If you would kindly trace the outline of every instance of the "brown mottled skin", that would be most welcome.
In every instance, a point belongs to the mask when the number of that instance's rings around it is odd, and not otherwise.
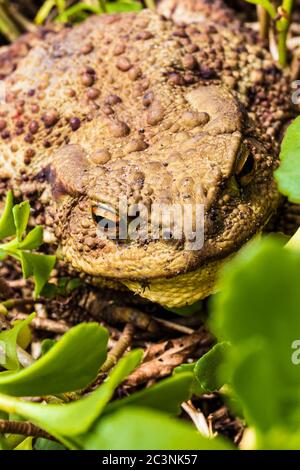
[[[94,16],[84,23],[37,40],[25,57],[18,60],[18,67],[3,80],[7,90],[6,102],[0,105],[0,178],[8,180],[15,187],[17,182],[27,195],[38,194],[44,205],[54,198],[47,210],[46,223],[55,232],[62,256],[77,269],[117,286],[123,284],[143,296],[168,306],[183,306],[207,295],[213,290],[217,270],[220,264],[263,228],[278,206],[278,196],[272,174],[277,162],[278,148],[275,142],[290,114],[287,79],[272,61],[270,55],[258,44],[257,37],[239,24],[226,27],[208,22],[184,26],[165,19],[145,9],[140,13]],[[102,241],[97,236],[92,209],[98,202],[116,206],[121,195],[126,195],[130,202],[142,202],[149,206],[154,202],[177,203],[203,203],[205,207],[205,243],[202,250],[190,252],[188,241]],[[223,10],[223,15],[231,14],[229,10]]]

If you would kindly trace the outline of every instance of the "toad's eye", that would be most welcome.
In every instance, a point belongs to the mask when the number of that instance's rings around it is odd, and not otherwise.
[[[98,227],[100,229],[109,236],[110,234],[114,234],[118,228],[119,218],[115,210],[110,206],[102,203],[98,203],[92,207],[92,216]]]
[[[255,162],[254,157],[250,150],[247,147],[243,146],[238,156],[236,163],[235,172],[238,181],[243,187],[249,184],[253,178],[255,173]]]

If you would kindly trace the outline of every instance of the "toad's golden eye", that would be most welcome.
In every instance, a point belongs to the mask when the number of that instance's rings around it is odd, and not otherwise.
[[[108,236],[110,232],[114,233],[117,229],[119,222],[119,218],[115,210],[110,206],[106,204],[102,203],[97,203],[92,206],[92,215],[94,220],[99,228],[101,227],[104,232],[105,232]]]
[[[247,147],[243,145],[239,153],[238,157],[236,161],[235,172],[238,181],[243,187],[249,184],[253,178],[255,173],[255,161],[252,153]]]

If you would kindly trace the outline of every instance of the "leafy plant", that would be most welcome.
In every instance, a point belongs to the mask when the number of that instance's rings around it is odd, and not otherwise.
[[[200,396],[206,393],[211,393],[220,389],[224,382],[219,375],[219,367],[224,361],[229,346],[227,342],[222,342],[217,344],[209,351],[200,358],[197,362],[190,364],[183,364],[175,368],[173,374],[176,375],[188,372],[192,372],[194,377],[192,389],[194,394]]]
[[[273,2],[269,0],[245,0],[250,3],[258,5],[262,7],[267,13],[275,25],[275,29],[278,37],[278,52],[279,62],[282,67],[285,67],[287,64],[287,37],[290,25],[293,6],[293,0],[283,0],[279,7],[275,7]]]
[[[256,449],[300,449],[300,376],[298,368],[300,353],[300,319],[299,315],[300,295],[298,283],[300,264],[300,251],[286,249],[276,238],[268,237],[262,240],[257,240],[246,247],[223,270],[219,283],[221,292],[213,297],[211,303],[211,329],[221,341],[195,364],[182,365],[174,370],[176,375],[190,370],[194,373],[193,392],[199,395],[217,390],[227,383],[224,393],[228,396],[229,402],[234,403],[233,411],[241,411],[247,422],[254,432]]]
[[[17,347],[18,341],[20,334],[25,327],[30,323],[35,315],[33,314],[27,318],[27,319],[17,323],[12,329],[0,332],[0,349],[1,353],[0,358],[0,366],[8,370],[17,370],[20,366],[17,353]],[[0,376],[1,378],[1,371]]]
[[[137,366],[141,359],[141,352],[137,349],[121,359],[109,375],[108,379],[90,395],[69,404],[62,405],[30,403],[11,396],[0,394],[0,408],[8,413],[16,413],[49,432],[70,449],[145,448],[152,449],[178,449],[182,448],[195,449],[230,448],[230,446],[217,438],[213,443],[197,434],[190,425],[174,420],[167,415],[166,410],[171,415],[176,414],[182,401],[189,398],[192,374],[183,374],[175,378],[169,379],[155,386],[118,401],[113,401],[111,405],[107,406],[113,395],[115,389]],[[172,390],[173,394],[170,402],[170,394]],[[163,407],[168,401],[168,407]],[[29,441],[23,442],[25,446]],[[119,429],[117,434],[114,429]],[[158,411],[164,408],[164,412]],[[123,425],[124,421],[128,424]]]
[[[201,436],[189,425],[174,419],[163,413],[158,412],[152,409],[135,408],[123,408],[114,413],[105,416],[97,422],[90,432],[86,434],[82,440],[85,449],[122,450],[170,450],[174,449],[179,450],[227,450],[232,449],[231,445],[218,438],[219,439],[210,440]]]
[[[192,373],[183,373],[165,380],[152,387],[140,391],[120,400],[111,400],[117,387],[140,363],[143,351],[135,350],[120,359],[103,384],[89,395],[84,395],[67,404],[31,403],[15,396],[32,396],[41,395],[46,397],[51,395],[80,389],[88,385],[95,377],[105,360],[108,335],[106,330],[97,324],[82,324],[73,328],[57,342],[39,359],[27,368],[21,369],[17,362],[15,371],[0,372],[0,410],[8,414],[3,418],[18,416],[45,430],[69,449],[145,448],[154,449],[209,449],[216,448],[225,449],[230,448],[229,444],[217,439],[212,442],[202,437],[189,425],[173,419],[180,409],[180,404],[191,397]],[[17,450],[32,450],[34,441],[32,437],[17,441],[8,437],[1,436],[2,448],[13,448]],[[6,348],[12,350],[16,357],[16,332],[26,325],[23,321],[12,329],[14,341],[9,337],[2,338]],[[47,439],[34,444],[34,448],[42,450],[48,448],[55,450],[58,446]],[[120,426],[118,433],[113,432],[114,426]],[[141,434],[141,422],[145,423]],[[128,425],[123,426],[124,419]],[[26,323],[32,320],[32,315]]]
[[[281,448],[288,447],[291,436],[299,434],[299,417],[300,403],[299,398],[300,376],[298,368],[292,361],[293,342],[300,337],[300,330],[298,277],[300,266],[300,252],[285,249],[277,240],[269,238],[260,242],[256,242],[242,251],[238,257],[224,270],[221,280],[222,292],[213,299],[213,318],[210,324],[219,337],[230,342],[230,348],[222,374],[231,385],[242,407],[248,423],[254,427],[257,439],[257,448],[272,448],[272,435],[277,432],[281,437]],[[299,449],[300,442],[294,441]]]
[[[192,393],[192,383],[193,377],[191,373],[185,373],[164,380],[156,384],[151,387],[137,392],[125,398],[113,402],[109,404],[105,412],[111,413],[129,406],[138,407],[145,407],[164,412],[166,414],[175,415],[179,412],[181,403],[191,397]]]
[[[280,159],[281,161],[280,166],[275,173],[275,178],[278,184],[280,192],[288,197],[291,202],[296,203],[300,203],[300,193],[299,189],[300,171],[300,117],[297,117],[288,128],[285,134],[281,147]],[[299,248],[300,244],[300,229],[298,229],[297,233],[293,236],[288,245],[291,248]]]
[[[66,0],[45,0],[40,7],[36,4],[34,22],[31,21],[33,3],[29,2],[12,2],[8,0],[0,0],[0,32],[8,41],[13,42],[23,31],[35,31],[35,25],[40,25],[47,21],[70,22],[79,22],[84,20],[91,14],[96,14],[122,12],[138,11],[145,7],[155,9],[155,0],[91,0],[66,2]]]
[[[85,387],[95,378],[100,367],[104,362],[106,358],[106,354],[108,335],[107,330],[95,323],[77,325],[64,335],[62,339],[53,345],[51,349],[39,359],[30,366],[24,369],[20,369],[17,359],[15,344],[16,329],[24,327],[25,320],[12,329],[1,333],[2,337],[6,334],[6,350],[13,352],[14,362],[8,362],[9,366],[15,365],[14,371],[9,372],[0,372],[0,392],[11,394],[15,396],[36,396],[50,394],[57,394],[76,390]],[[80,360],[73,360],[77,355]],[[28,323],[32,317],[25,321]],[[12,337],[15,339],[12,343]]]
[[[300,203],[300,187],[299,183],[300,177],[300,117],[297,117],[288,128],[285,134],[281,147],[281,155],[280,153],[281,163],[279,169],[274,173],[281,193],[288,196],[289,200],[295,203]]]
[[[53,8],[56,8],[59,14],[56,16],[55,20],[60,22],[77,21],[81,21],[86,18],[87,15],[92,13],[95,14],[110,13],[132,11],[138,11],[142,9],[142,4],[140,1],[132,0],[121,0],[115,1],[97,0],[93,2],[78,2],[67,8],[66,2],[61,0],[46,0],[38,12],[35,19],[36,24],[41,24],[45,22],[50,13]]]
[[[66,297],[72,292],[78,288],[83,282],[78,278],[73,278],[61,277],[57,280],[56,284],[52,283],[47,283],[42,290],[41,294],[48,299],[52,299],[58,297]]]
[[[61,444],[57,442],[49,440],[50,439],[41,438],[37,438],[35,443],[34,446],[34,450],[47,451],[55,450],[53,451],[60,450],[66,450],[66,448]]]
[[[9,256],[18,260],[21,264],[24,278],[26,279],[33,275],[35,285],[35,289],[34,293],[36,298],[40,293],[48,279],[56,261],[56,256],[42,254],[32,251],[40,248],[43,242],[43,227],[37,226],[27,233],[26,232],[30,214],[30,206],[28,200],[14,206],[13,199],[13,192],[9,191],[0,221],[0,241],[9,237],[15,237],[11,240],[0,244],[0,261]]]

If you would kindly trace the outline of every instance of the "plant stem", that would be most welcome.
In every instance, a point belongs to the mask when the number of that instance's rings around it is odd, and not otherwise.
[[[260,38],[265,41],[268,37],[269,28],[270,24],[270,17],[267,11],[260,5],[258,5],[257,8],[257,14],[259,22],[259,30]]]
[[[30,325],[35,329],[41,330],[43,331],[47,331],[58,334],[63,334],[67,332],[70,328],[63,320],[57,321],[49,319],[36,317],[31,321]],[[18,320],[24,320],[28,318],[28,314],[17,313],[19,314],[13,315],[15,314],[9,314],[9,319]]]
[[[278,35],[278,54],[280,66],[281,65],[284,69],[287,65],[287,47],[286,43],[287,37],[287,31],[280,31]]]
[[[60,14],[64,12],[66,7],[65,2],[65,0],[56,0],[56,3],[55,1],[59,14]]]
[[[98,14],[102,12],[99,10],[99,6],[96,7],[91,4],[85,3],[76,3],[61,14],[58,15],[55,19],[55,21],[61,22],[65,22],[69,21],[69,18],[79,13],[84,11],[91,12],[95,14]]]
[[[44,23],[48,16],[51,11],[55,6],[56,5],[55,0],[46,0],[41,7],[37,13],[34,22],[39,25]]]
[[[282,0],[281,6],[277,8],[269,1],[265,2],[263,7],[259,5],[257,8],[260,26],[260,36],[265,40],[267,33],[268,29],[268,15],[274,21],[278,39],[278,45],[277,43],[278,53],[278,59],[280,64],[283,68],[287,66],[288,58],[287,41],[287,37],[290,25],[291,20],[291,16],[293,8],[293,0]],[[251,0],[245,0],[251,3],[258,3]]]
[[[99,6],[103,13],[104,11],[104,13],[107,12],[106,5],[106,1],[104,0],[98,0]]]
[[[11,421],[0,419],[0,432],[4,434],[8,433],[11,434],[17,434],[25,436],[42,437],[51,440],[55,440],[52,436],[40,428],[31,423],[27,421]]]
[[[6,11],[4,2],[0,0],[0,33],[7,39],[11,42],[15,40],[21,33],[17,26],[15,24],[10,18]]]
[[[156,9],[155,0],[145,0],[146,7],[149,9],[155,10]]]
[[[98,11],[98,13],[104,13],[107,11],[106,4],[106,0],[85,0],[85,4],[92,7],[95,11]]]
[[[278,46],[279,62],[282,67],[287,67],[287,37],[290,25],[293,6],[293,0],[283,0],[282,6],[278,8],[279,18],[276,22],[276,27],[278,34]]]
[[[277,15],[277,12],[275,7],[271,1],[268,0],[264,2],[263,7],[265,10],[274,21]],[[253,0],[245,0],[249,3],[253,3],[257,4],[260,2]]]
[[[293,8],[293,0],[283,0],[282,7],[282,9],[286,11],[290,20],[291,17],[291,15]]]

